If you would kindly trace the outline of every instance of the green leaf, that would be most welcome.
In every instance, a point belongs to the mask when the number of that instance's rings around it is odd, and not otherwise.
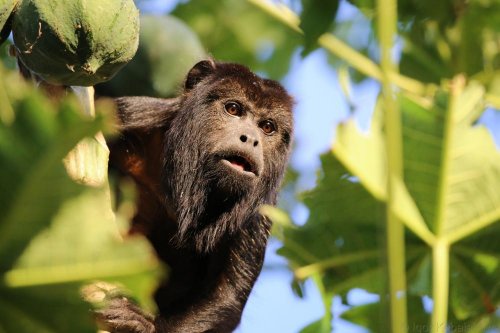
[[[453,242],[470,235],[500,218],[500,195],[497,190],[500,186],[500,154],[497,150],[490,134],[484,126],[474,124],[484,109],[483,97],[484,91],[480,85],[472,83],[452,101],[450,96],[440,93],[432,104],[426,105],[407,96],[401,95],[400,102],[403,118],[403,129],[405,172],[405,179],[408,189],[430,230],[437,234]]]
[[[497,280],[500,275],[500,245],[497,240],[500,230],[500,223],[498,223],[488,228],[483,229],[477,234],[455,244],[452,248],[453,255],[451,259],[452,270],[456,273],[452,275],[451,280],[452,285],[457,287],[451,290],[451,301],[454,317],[461,320],[470,318],[476,316],[486,316],[487,319],[490,313],[495,310],[496,305],[500,303],[500,281]]]
[[[9,35],[11,30],[10,24],[10,20],[12,12],[19,1],[20,0],[0,0],[0,43],[1,45]]]
[[[371,127],[368,133],[362,133],[359,129],[356,120],[352,118],[337,127],[336,136],[332,151],[338,160],[347,168],[349,173],[355,176],[359,181],[370,193],[374,197],[380,200],[384,200],[386,196],[386,184],[387,180],[386,169],[386,161],[381,157],[386,155],[382,125],[382,115],[381,104],[379,100],[376,106],[376,110],[371,123]]]
[[[146,240],[140,237],[125,243],[115,222],[115,216],[111,209],[111,199],[108,187],[90,188],[75,184],[68,176],[62,161],[70,149],[85,136],[91,136],[105,126],[104,117],[98,116],[96,120],[84,117],[74,99],[66,100],[59,104],[51,103],[20,81],[17,75],[6,72],[0,78],[0,95],[7,97],[1,100],[14,109],[12,116],[3,118],[0,124],[0,182],[2,188],[0,195],[0,257],[0,332],[95,332],[96,328],[89,311],[90,306],[83,301],[79,291],[83,285],[98,280],[107,280],[132,290],[142,303],[153,309],[150,296],[158,270],[156,259]],[[133,204],[129,201],[119,206],[118,223],[125,224],[125,219],[130,218]]]
[[[84,283],[97,280],[103,280],[123,284],[129,289],[133,290],[135,295],[143,302],[151,306],[150,295],[158,268],[158,263],[147,241],[142,237],[136,237],[129,239],[124,239],[117,225],[127,223],[123,214],[117,214],[118,224],[115,221],[115,214],[111,211],[110,192],[105,187],[95,189],[89,188],[76,198],[66,201],[54,218],[50,228],[43,231],[34,238],[17,262],[16,266],[5,275],[5,280],[9,286],[16,287],[50,284],[61,284],[77,282]],[[131,202],[125,202],[121,207],[130,207]]]
[[[430,253],[423,256],[418,257],[414,262],[410,263],[408,270],[408,279],[413,281],[409,287],[409,292],[416,295],[421,295],[423,296],[428,294],[432,287],[432,279],[431,281],[432,267],[431,256]]]
[[[79,284],[63,284],[65,285],[38,286],[18,288],[6,288],[0,287],[0,332],[29,332],[52,333],[71,332],[80,333],[90,333],[96,331],[95,325],[88,310],[88,305],[85,304],[78,293]]]
[[[299,277],[305,278],[318,273],[328,272],[324,280],[326,290],[344,294],[352,287],[357,286],[375,292],[381,289],[383,279],[379,268],[381,256],[379,239],[373,236],[383,231],[383,206],[378,202],[363,188],[359,182],[351,179],[346,169],[331,155],[327,154],[322,157],[323,168],[324,174],[316,189],[304,195],[304,201],[310,210],[309,222],[303,226],[285,229],[284,247],[278,253],[287,256]]]
[[[302,329],[299,333],[328,333],[332,332],[330,327],[325,327],[323,318],[320,318]]]
[[[472,1],[470,5],[464,13],[462,18],[459,22],[460,43],[457,47],[457,66],[459,71],[472,75],[482,72],[491,72],[494,68],[498,68],[497,62],[499,58],[499,53],[498,46],[495,51],[491,48],[492,42],[500,37],[500,3],[497,1],[489,1],[485,2],[479,1]]]
[[[353,307],[342,314],[341,317],[359,325],[370,328],[370,332],[375,333],[385,333],[389,331],[389,328],[383,325],[384,319],[386,317],[386,313],[380,302],[377,302],[369,304]],[[408,311],[411,315],[407,328],[401,328],[400,332],[416,332],[429,331],[428,318],[428,314],[423,310],[422,300],[418,297],[411,296],[407,299]]]
[[[12,70],[16,69],[16,60],[15,58],[10,56],[9,53],[9,48],[10,48],[12,44],[11,42],[7,40],[7,41],[0,45],[0,64],[2,64],[4,68],[8,68]],[[0,120],[2,117],[2,113],[6,111],[4,110],[0,112]]]
[[[208,53],[216,59],[223,61],[238,62],[246,65],[255,71],[265,73],[270,77],[276,79],[285,75],[289,71],[291,57],[296,49],[302,42],[302,36],[291,32],[289,28],[277,23],[278,21],[247,1],[229,0],[221,2],[216,1],[193,0],[179,5],[171,14],[184,20],[198,35]]]
[[[120,233],[114,221],[114,215],[110,207],[110,199],[108,189],[104,188],[87,188],[82,194],[70,200],[66,200],[48,228],[34,237],[13,268],[4,274],[3,279],[6,286],[0,289],[0,299],[13,300],[4,304],[7,315],[15,310],[22,313],[14,325],[10,316],[0,317],[0,327],[16,327],[16,332],[26,325],[38,325],[46,328],[48,332],[88,332],[95,331],[95,326],[88,314],[90,306],[83,301],[79,290],[87,284],[103,280],[115,284],[117,288],[128,290],[143,305],[150,309],[155,309],[151,298],[159,273],[157,260],[144,237],[136,237],[126,241]],[[130,202],[126,202],[120,210],[130,210]],[[125,223],[123,214],[118,214],[119,224]],[[40,304],[44,304],[44,311],[40,311]]]
[[[336,139],[332,149],[334,155],[363,186],[375,199],[386,201],[387,166],[384,158],[386,151],[382,121],[382,103],[378,100],[376,106],[370,129],[368,133],[361,133],[354,118],[338,125]],[[396,183],[395,193],[399,203],[396,207],[396,214],[407,224],[409,228],[427,242],[431,241],[432,237],[423,220],[414,202],[404,184]]]
[[[489,133],[484,127],[475,123],[483,111],[484,91],[476,82],[462,90],[457,85],[451,95],[440,91],[434,100],[417,99],[400,92],[399,99],[403,123],[404,183],[395,185],[396,214],[413,233],[406,233],[406,264],[409,296],[432,295],[431,273],[434,268],[429,251],[440,242],[455,242],[451,248],[450,293],[452,299],[450,320],[463,324],[480,318],[491,320],[491,311],[500,301],[498,275],[500,271],[500,249],[495,240],[500,234],[499,217],[500,155]],[[377,110],[369,133],[362,133],[352,121],[340,125],[332,152],[322,157],[322,169],[317,187],[302,197],[310,210],[309,220],[304,226],[285,229],[284,247],[279,252],[288,258],[296,276],[300,279],[320,275],[326,290],[344,296],[349,289],[356,287],[384,295],[386,275],[384,240],[377,236],[383,234],[385,217],[384,213],[386,168],[385,161],[384,131]],[[420,322],[414,313],[409,311],[409,323]],[[374,331],[386,332],[371,322],[365,322]]]
[[[439,83],[442,78],[448,78],[452,76],[452,71],[447,63],[441,59],[435,47],[435,43],[428,45],[426,43],[426,30],[415,30],[417,31],[412,31],[413,35],[405,40],[402,56],[400,63],[400,69],[401,73],[424,82],[430,82]]]
[[[106,187],[95,189],[89,188],[76,198],[66,201],[52,221],[50,228],[43,231],[34,238],[18,260],[16,266],[6,274],[6,281],[12,286],[37,285],[51,283],[58,283],[119,277],[140,272],[153,270],[156,266],[156,261],[146,241],[141,236],[126,241],[118,230],[114,214],[111,210],[110,195]]]
[[[63,101],[56,113],[44,98],[35,93],[25,89],[25,95],[20,98],[14,98],[12,104],[15,111],[15,120],[10,124],[0,123],[0,182],[3,188],[0,192],[0,247],[0,254],[3,259],[0,265],[0,271],[4,271],[10,267],[27,244],[32,236],[43,228],[57,211],[64,200],[79,193],[83,188],[69,179],[63,166],[62,159],[75,144],[84,137],[95,134],[103,125],[102,119],[93,120],[87,119],[82,115],[74,101]]]
[[[170,97],[177,94],[185,79],[187,73],[195,63],[208,57],[204,50],[202,45],[196,34],[183,22],[177,18],[171,16],[147,15],[140,15],[140,31],[139,46],[136,54],[132,60],[109,81],[101,83],[96,86],[96,91],[102,95],[118,97],[123,96],[141,96]]]
[[[339,5],[339,0],[332,0],[328,1],[318,0],[302,0],[302,4],[303,8],[300,19],[301,20],[300,27],[304,33],[304,49],[302,55],[305,56],[318,47],[317,41],[320,36],[332,27]]]

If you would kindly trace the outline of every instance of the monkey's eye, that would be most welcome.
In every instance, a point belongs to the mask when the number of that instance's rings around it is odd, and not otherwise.
[[[238,103],[234,102],[227,102],[224,107],[225,107],[226,112],[230,115],[239,117],[242,116],[243,112],[242,108]]]
[[[259,125],[262,130],[265,134],[269,135],[275,132],[276,130],[276,125],[270,120],[264,120],[266,121],[262,121]]]

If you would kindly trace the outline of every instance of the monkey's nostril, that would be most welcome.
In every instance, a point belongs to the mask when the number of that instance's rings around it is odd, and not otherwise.
[[[246,142],[248,138],[247,137],[246,135],[242,135],[241,134],[240,139],[242,142]]]
[[[257,146],[259,142],[257,140],[255,141],[254,142],[253,146],[256,147]]]

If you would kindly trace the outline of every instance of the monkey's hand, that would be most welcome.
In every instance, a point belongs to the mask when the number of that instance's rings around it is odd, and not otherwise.
[[[145,313],[136,305],[124,297],[117,297],[110,300],[106,307],[95,312],[98,323],[100,328],[113,333],[156,333],[158,332],[155,327],[155,320],[153,316]]]

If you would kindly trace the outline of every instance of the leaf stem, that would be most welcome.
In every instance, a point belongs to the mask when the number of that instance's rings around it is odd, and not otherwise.
[[[396,36],[397,7],[396,0],[378,0],[377,5],[378,21],[377,23],[381,54],[382,86],[382,94],[385,111],[384,117],[386,133],[386,146],[388,167],[386,212],[387,216],[387,243],[390,307],[390,320],[391,332],[396,333],[406,329],[407,323],[406,286],[405,253],[404,224],[396,216],[397,200],[397,190],[396,185],[401,182],[403,177],[401,117],[395,96],[394,85],[390,73],[395,73],[397,69],[392,57],[393,43]]]
[[[295,276],[299,279],[304,279],[315,274],[324,272],[325,270],[353,263],[360,261],[365,261],[370,259],[374,259],[378,258],[380,254],[378,250],[369,250],[356,253],[335,257],[312,264],[297,268],[294,272]]]
[[[445,333],[447,325],[448,298],[449,292],[449,246],[447,242],[443,240],[438,240],[433,247],[433,267],[432,271],[433,289],[433,294],[432,298],[434,302],[431,320],[431,333]]]
[[[443,227],[446,218],[445,214],[446,210],[446,192],[448,185],[448,180],[450,161],[451,144],[453,124],[454,115],[457,105],[458,98],[463,90],[465,83],[465,78],[462,76],[456,76],[451,83],[450,96],[448,102],[448,107],[444,115],[443,141],[440,159],[441,165],[437,186],[436,210],[435,219],[433,224],[434,228],[434,232],[439,238],[443,233]]]
[[[313,280],[315,283],[322,296],[324,309],[326,314],[321,318],[321,332],[332,332],[332,314],[333,294],[327,291],[324,284],[320,274],[313,275]]]
[[[300,20],[298,16],[291,10],[285,5],[279,4],[273,4],[268,1],[262,0],[248,0],[248,2],[259,8],[268,14],[298,33],[303,33],[299,26]]]
[[[154,260],[144,262],[143,259],[130,258],[115,262],[106,262],[108,261],[97,262],[75,263],[66,265],[46,267],[40,267],[18,268],[7,271],[4,275],[3,283],[7,286],[13,288],[68,283],[93,279],[103,279],[109,277],[116,277],[142,273],[152,271],[158,268],[157,264]]]

